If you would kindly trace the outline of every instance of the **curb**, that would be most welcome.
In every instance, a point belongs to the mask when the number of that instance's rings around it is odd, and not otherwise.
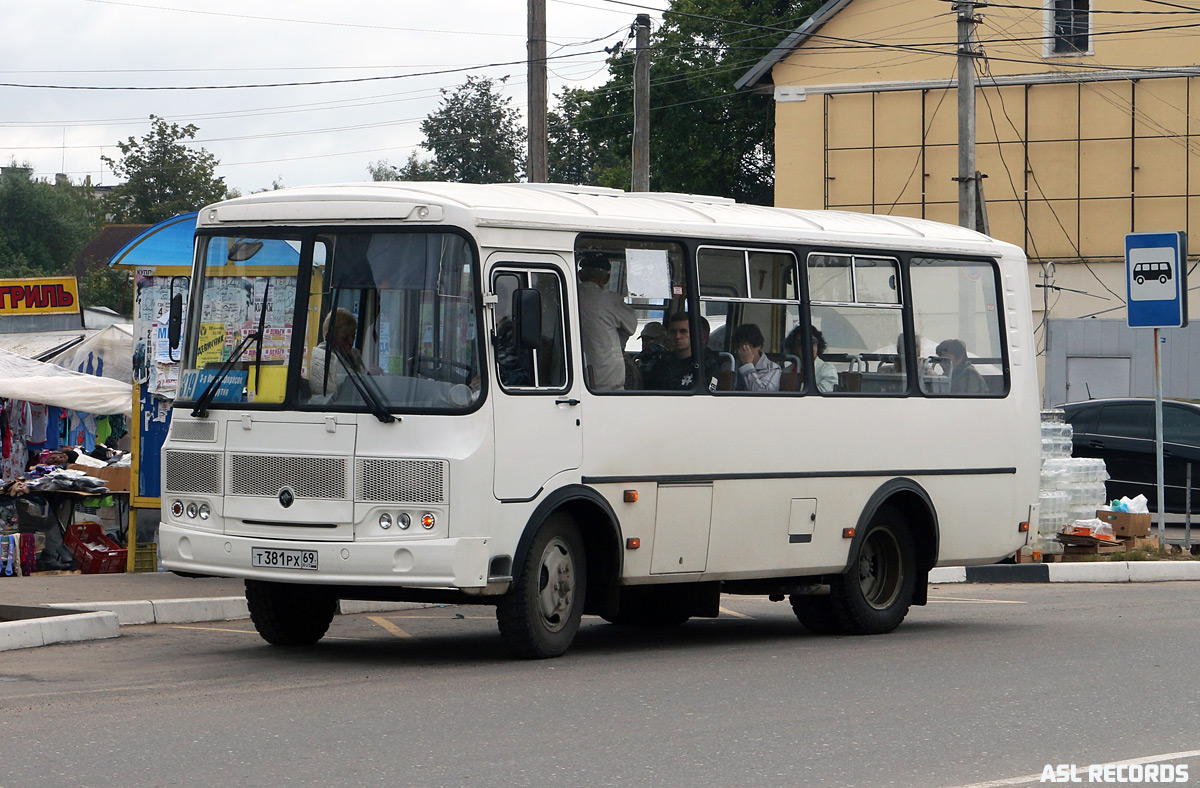
[[[49,613],[46,608],[0,605],[0,645],[0,651],[42,646],[57,643],[113,638],[120,635],[117,615],[106,611],[83,611],[77,608],[61,608]]]
[[[121,626],[155,624],[176,624],[247,619],[249,615],[245,596],[104,602],[59,603],[36,607],[0,606],[0,651],[35,647],[57,643],[74,642],[119,637]],[[339,602],[339,613],[343,615],[428,608],[434,605],[422,603],[400,603],[345,600]]]
[[[929,584],[976,583],[1037,583],[1041,582],[1100,583],[1189,581],[1200,580],[1200,561],[1151,561],[1147,562],[1092,562],[1037,564],[997,564],[981,566],[935,568],[929,572]]]

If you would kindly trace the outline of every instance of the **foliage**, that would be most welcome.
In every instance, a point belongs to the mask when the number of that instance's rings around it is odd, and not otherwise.
[[[650,142],[651,190],[713,194],[759,204],[773,203],[774,157],[774,104],[769,98],[733,89],[733,84],[819,6],[814,0],[673,0],[661,27],[651,35]],[[634,54],[628,46],[609,56],[609,82],[578,100],[577,128],[588,140],[597,162],[591,183],[629,188],[629,158],[632,142],[632,85]]]
[[[127,141],[116,143],[122,154],[119,161],[105,156],[101,158],[124,183],[114,188],[104,204],[117,222],[153,224],[178,214],[199,209],[205,205],[226,198],[227,191],[224,179],[214,174],[219,161],[203,148],[192,150],[183,141],[195,138],[198,128],[191,124],[182,127],[151,114],[151,131],[140,140],[130,136]]]
[[[133,288],[128,271],[105,266],[88,272],[79,282],[80,298],[83,307],[107,307],[124,316],[131,317],[133,312]]]
[[[398,168],[392,165],[386,160],[371,163],[368,169],[374,181],[437,181],[442,179],[432,161],[420,159],[415,152],[410,154],[407,163]]]
[[[525,133],[517,112],[511,105],[511,98],[502,97],[497,91],[495,81],[489,78],[472,76],[462,85],[451,91],[443,89],[441,106],[420,123],[425,139],[420,146],[433,153],[432,170],[442,180],[473,183],[495,183],[516,181],[523,172]]]
[[[552,182],[575,184],[595,184],[605,161],[610,166],[618,166],[620,157],[615,151],[609,151],[609,140],[592,138],[583,128],[583,121],[594,99],[591,92],[577,88],[567,88],[556,96],[557,104],[547,115],[547,153],[548,179]]]
[[[71,268],[74,258],[100,227],[100,207],[91,194],[90,184],[78,186],[66,182],[55,184],[29,178],[27,169],[18,169],[14,162],[14,169],[0,179],[0,275],[7,277],[26,277],[58,275]]]

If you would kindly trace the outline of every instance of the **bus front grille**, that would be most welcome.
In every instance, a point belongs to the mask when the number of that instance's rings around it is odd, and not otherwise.
[[[447,462],[435,460],[414,460],[358,459],[356,469],[357,486],[356,500],[371,502],[429,504],[443,504],[447,502],[446,480],[448,469]]]
[[[345,499],[347,490],[346,479],[347,463],[345,457],[231,454],[229,494],[237,496],[261,496],[275,498],[284,487],[291,489],[296,498]]]
[[[165,469],[164,490],[170,492],[204,494],[220,494],[222,489],[221,454],[170,450],[165,453]]]
[[[213,421],[191,421],[177,419],[172,421],[169,433],[170,439],[178,441],[201,442],[215,442],[217,435],[217,423]]]

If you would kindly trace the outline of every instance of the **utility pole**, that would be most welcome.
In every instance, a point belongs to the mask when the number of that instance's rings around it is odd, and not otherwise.
[[[546,11],[545,0],[528,0],[528,128],[527,132],[528,158],[527,178],[530,183],[545,183],[548,179],[547,152],[547,74],[546,51]]]
[[[974,230],[979,230],[979,174],[976,169],[975,146],[975,60],[980,54],[974,45],[975,26],[978,22],[975,12],[976,7],[986,6],[986,2],[975,0],[958,0],[954,7],[957,12],[957,59],[958,139],[958,184],[959,225]]]
[[[650,18],[648,14],[638,14],[635,21],[635,30],[634,103],[634,120],[632,154],[632,192],[649,192],[649,98],[650,76],[650,53],[649,44]]]

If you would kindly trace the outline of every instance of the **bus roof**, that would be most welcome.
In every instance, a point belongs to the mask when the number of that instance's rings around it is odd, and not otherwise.
[[[426,182],[366,182],[290,188],[253,194],[206,207],[199,214],[198,227],[218,227],[225,224],[251,224],[336,223],[354,221],[423,223],[449,220],[479,227],[576,230],[599,232],[660,232],[704,236],[716,235],[774,241],[819,240],[847,243],[848,237],[867,245],[951,248],[983,254],[1020,254],[1019,248],[958,226],[914,218],[825,210],[805,210],[741,204],[727,198],[660,192],[630,193],[615,189],[559,184],[477,184]]]

